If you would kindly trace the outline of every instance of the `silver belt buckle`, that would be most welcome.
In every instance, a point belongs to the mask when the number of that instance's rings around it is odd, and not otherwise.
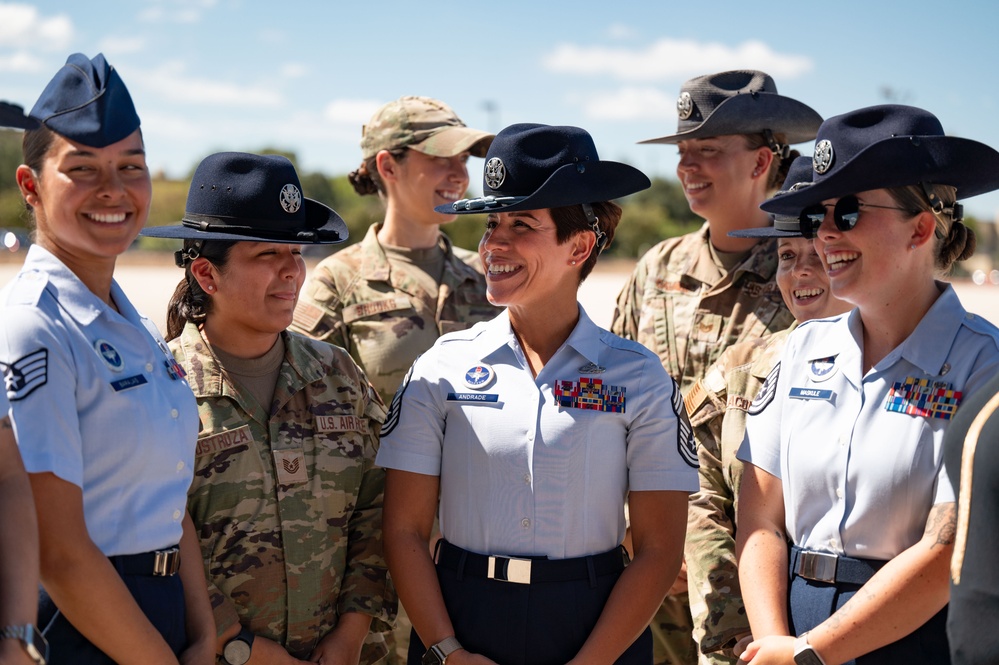
[[[180,552],[178,547],[174,547],[169,549],[155,552],[153,571],[153,576],[171,576],[175,574],[179,571],[180,559]]]
[[[527,559],[489,556],[487,567],[487,578],[492,579],[522,584],[530,584],[531,580],[531,560]]]
[[[798,556],[797,571],[798,575],[807,579],[829,583],[835,583],[838,556],[826,553],[811,551],[801,551]]]

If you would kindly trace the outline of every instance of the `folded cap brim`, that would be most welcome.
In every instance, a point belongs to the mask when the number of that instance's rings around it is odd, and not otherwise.
[[[477,157],[484,157],[494,137],[491,133],[465,127],[454,126],[444,128],[421,142],[406,146],[427,155],[441,157],[452,157],[467,151]]]

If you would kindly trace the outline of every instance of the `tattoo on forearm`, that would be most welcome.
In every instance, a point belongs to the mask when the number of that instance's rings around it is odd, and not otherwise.
[[[956,535],[957,514],[954,502],[945,504],[940,504],[931,509],[927,522],[926,534],[935,535],[935,541],[931,547],[939,546],[948,546],[954,544]]]
[[[4,416],[0,421],[0,430],[12,430],[12,425],[9,417]]]

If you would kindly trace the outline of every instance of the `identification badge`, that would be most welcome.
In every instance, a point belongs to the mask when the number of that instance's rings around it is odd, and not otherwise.
[[[822,390],[796,387],[792,387],[789,393],[789,397],[794,399],[811,400],[818,400],[831,401],[834,395],[833,391],[829,390]]]
[[[115,392],[118,392],[140,386],[148,382],[145,376],[140,374],[130,377],[128,377],[111,382],[110,385]]]
[[[625,400],[626,386],[603,385],[603,380],[585,377],[580,377],[579,381],[561,380],[556,381],[553,391],[554,403],[559,406],[578,409],[621,413],[625,413]]]
[[[888,411],[926,417],[931,417],[950,420],[956,412],[963,396],[963,392],[954,390],[951,383],[908,377],[903,381],[894,383],[886,399],[885,408]]]
[[[273,452],[279,485],[291,485],[303,483],[308,481],[308,475],[305,466],[304,452],[300,449],[273,450]]]
[[[487,388],[492,382],[495,377],[495,372],[492,367],[486,364],[479,364],[467,370],[464,376],[464,382],[467,387],[474,390],[481,390]]]
[[[448,401],[452,401],[476,403],[494,403],[498,402],[499,394],[477,393],[462,393],[448,392],[446,400]]]

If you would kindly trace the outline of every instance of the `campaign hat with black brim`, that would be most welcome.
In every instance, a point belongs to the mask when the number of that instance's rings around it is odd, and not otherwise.
[[[799,217],[795,215],[788,216],[782,215],[771,215],[771,225],[764,227],[742,229],[730,232],[726,235],[733,237],[758,238],[777,237],[802,237]],[[812,172],[812,157],[803,155],[798,157],[792,162],[780,191],[774,196],[781,196],[811,186]]]
[[[782,215],[797,215],[805,208],[823,201],[870,190],[917,185],[921,183],[954,186],[960,199],[999,189],[999,152],[987,145],[970,139],[946,136],[938,119],[928,111],[905,105],[879,105],[861,109],[830,118],[819,128],[812,160],[813,175],[812,186],[769,199],[760,206],[764,211]]]
[[[37,129],[40,125],[36,120],[25,115],[23,107],[15,104],[4,101],[0,101],[0,128],[25,129],[23,130]]]
[[[247,241],[299,244],[335,244],[348,240],[348,229],[342,218],[332,209],[322,203],[302,197],[300,181],[292,163],[284,156],[229,152],[211,154],[199,164],[192,179],[182,224],[144,228],[140,235],[148,237],[208,240]]]
[[[591,136],[583,129],[577,127],[522,123],[509,126],[497,134],[486,155],[483,182],[483,196],[436,207],[435,211],[446,214],[469,214],[487,212],[509,212],[553,208],[608,201],[646,189],[651,186],[650,180],[639,170],[626,164],[600,160]]]
[[[816,111],[802,102],[779,94],[772,78],[764,72],[753,70],[735,70],[697,77],[684,83],[677,101],[678,124],[677,133],[666,136],[642,141],[638,144],[674,144],[684,140],[729,135],[763,134],[767,131],[783,134],[788,145],[813,140],[823,119]]]

